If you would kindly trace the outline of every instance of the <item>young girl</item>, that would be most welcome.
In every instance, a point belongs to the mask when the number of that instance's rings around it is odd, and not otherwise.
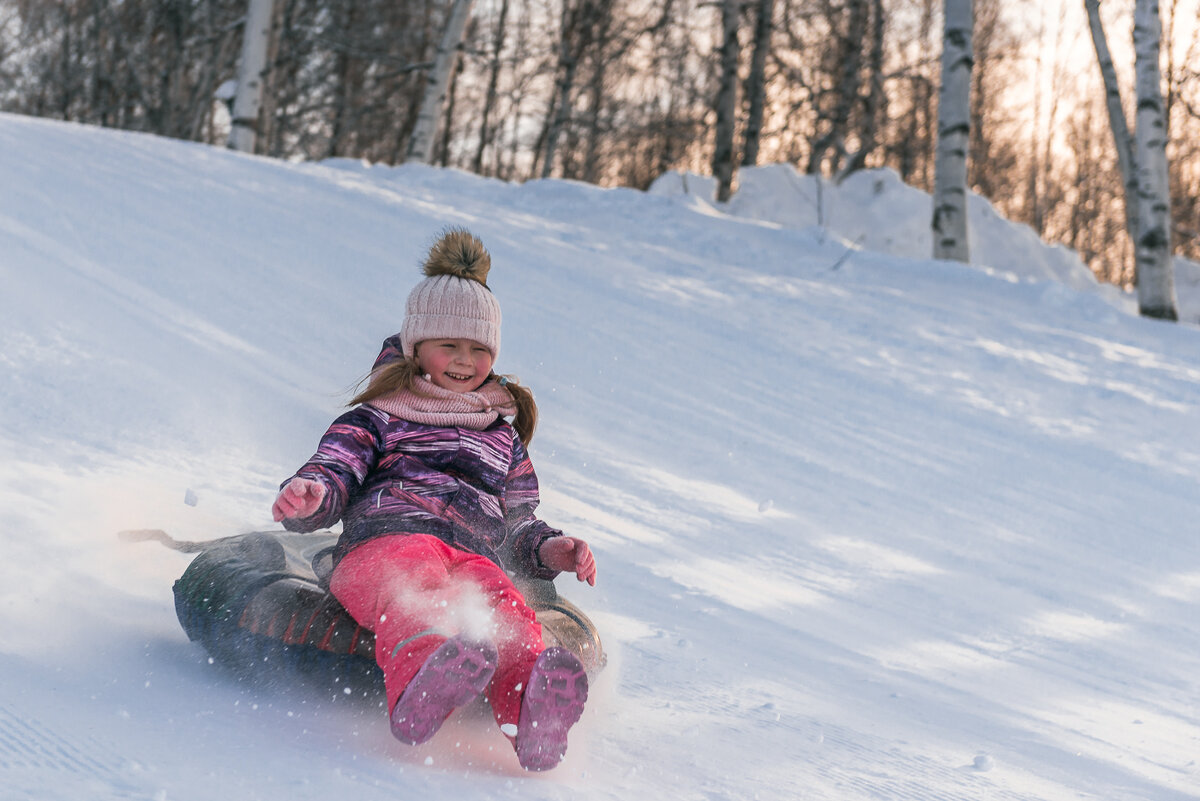
[[[567,648],[544,648],[540,625],[505,571],[549,580],[565,570],[594,586],[597,571],[590,547],[535,518],[539,489],[526,449],[537,421],[531,392],[491,372],[500,350],[500,306],[486,284],[491,259],[478,239],[464,230],[450,230],[431,248],[422,280],[409,294],[401,332],[387,340],[364,390],[350,402],[355,408],[335,420],[320,442],[316,454],[284,484],[273,506],[273,516],[290,530],[307,532],[343,521],[329,589],[356,620],[376,635],[376,659],[384,674],[392,734],[412,745],[429,740],[453,710],[485,692],[500,728],[512,741],[521,765],[531,771],[556,767],[566,751],[568,729],[580,718],[589,688],[581,662]]]

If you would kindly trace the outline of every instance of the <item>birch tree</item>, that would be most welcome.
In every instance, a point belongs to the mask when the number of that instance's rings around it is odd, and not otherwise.
[[[246,17],[243,26],[242,46],[237,78],[237,88],[233,103],[231,128],[228,141],[228,148],[249,153],[255,152],[257,142],[258,122],[263,96],[263,76],[267,63],[267,56],[271,35],[271,22],[273,11],[273,0],[248,0]]]
[[[1167,137],[1159,61],[1162,28],[1157,0],[1136,0],[1133,36],[1135,51],[1136,89],[1137,103],[1134,165],[1136,177],[1136,208],[1137,236],[1135,243],[1136,281],[1139,309],[1143,316],[1171,320],[1177,319],[1171,259],[1171,227],[1168,170],[1165,147]]]
[[[716,198],[717,202],[727,202],[731,196],[735,162],[734,153],[734,139],[737,104],[737,84],[740,49],[738,35],[740,16],[740,0],[723,0],[721,7],[721,16],[723,35],[721,50],[721,74],[719,88],[715,104],[716,118],[715,141],[712,164],[712,171],[717,180]]]
[[[1126,225],[1131,240],[1135,238],[1137,230],[1135,216],[1136,178],[1133,157],[1132,141],[1122,101],[1118,80],[1099,12],[1099,0],[1084,0],[1092,39],[1105,90],[1106,107],[1123,185],[1125,189],[1124,198]]]
[[[425,91],[409,141],[406,159],[423,163],[431,163],[439,123],[446,99],[450,80],[456,66],[463,37],[473,0],[454,0],[438,46],[433,67],[427,75]]]
[[[934,208],[932,221],[933,257],[967,262],[969,258],[967,211],[967,156],[970,128],[970,84],[973,61],[972,39],[973,33],[973,0],[945,0],[941,83],[938,110],[938,139],[935,172]]]

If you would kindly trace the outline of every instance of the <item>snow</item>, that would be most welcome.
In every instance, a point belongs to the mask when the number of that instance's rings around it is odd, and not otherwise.
[[[734,200],[716,205],[697,176],[668,176],[647,193],[550,180],[511,185],[450,170],[335,162],[296,165],[140,135],[0,114],[0,525],[6,533],[0,568],[0,798],[7,799],[547,799],[1082,799],[1153,801],[1200,798],[1200,543],[1195,527],[1200,470],[1200,339],[1196,328],[1137,318],[1128,296],[1094,283],[1069,251],[1044,246],[973,199],[971,267],[925,259],[929,199],[879,171],[820,188],[825,211],[814,212],[815,183],[779,166],[743,172]],[[189,558],[151,543],[118,542],[119,529],[160,527],[185,540],[272,528],[268,509],[278,483],[306,458],[399,320],[425,250],[445,225],[475,230],[493,253],[492,285],[506,312],[502,364],[536,391],[543,422],[531,449],[543,488],[542,516],[594,545],[600,574],[595,589],[560,578],[558,587],[597,621],[610,656],[563,765],[548,774],[523,774],[502,735],[477,707],[458,714],[430,744],[412,749],[392,740],[377,697],[292,686],[240,684],[186,638],[175,619],[170,588]]]

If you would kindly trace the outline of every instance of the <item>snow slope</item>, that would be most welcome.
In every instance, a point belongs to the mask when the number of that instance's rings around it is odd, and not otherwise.
[[[1030,248],[999,221],[976,234],[997,245],[984,270],[850,246],[854,237],[680,194],[608,190],[557,180],[510,185],[442,169],[278,162],[144,136],[0,115],[0,522],[5,533],[0,587],[0,799],[542,799],[1081,799],[1160,801],[1200,798],[1200,546],[1195,527],[1200,471],[1200,339],[1195,328],[1140,319],[1107,290],[1030,269]],[[410,750],[391,739],[377,698],[237,683],[186,639],[173,616],[171,585],[188,558],[155,545],[118,543],[118,529],[160,527],[187,539],[266,528],[276,484],[305,459],[399,319],[425,249],[448,223],[472,228],[493,251],[492,284],[506,311],[502,370],[518,374],[537,392],[543,423],[531,450],[543,485],[543,517],[594,544],[601,574],[594,590],[560,578],[559,587],[598,622],[611,656],[563,766],[548,774],[526,776],[480,709],[464,710],[428,745]],[[902,191],[894,202],[844,209],[867,231],[917,237]],[[780,186],[755,200],[761,211],[797,202]]]

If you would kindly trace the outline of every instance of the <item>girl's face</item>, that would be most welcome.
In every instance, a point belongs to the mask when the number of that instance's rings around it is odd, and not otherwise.
[[[481,343],[468,339],[432,339],[418,343],[415,354],[418,366],[436,386],[456,392],[467,392],[476,390],[485,382],[491,370],[493,359],[491,352]]]

